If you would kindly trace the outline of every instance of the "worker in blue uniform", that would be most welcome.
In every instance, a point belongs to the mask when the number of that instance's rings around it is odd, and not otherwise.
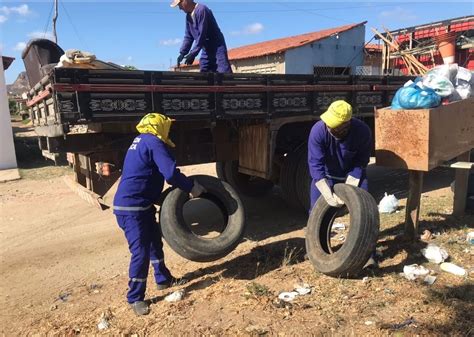
[[[198,198],[205,190],[199,183],[188,178],[176,167],[176,162],[168,147],[175,147],[174,143],[168,138],[172,120],[162,114],[152,113],[144,116],[137,126],[140,135],[136,137],[126,153],[121,179],[113,203],[113,211],[116,216],[118,224],[125,234],[131,254],[131,260],[129,270],[129,287],[127,299],[133,310],[137,315],[144,315],[149,313],[149,306],[144,300],[148,273],[150,262],[154,268],[154,277],[159,289],[165,289],[173,283],[173,277],[165,264],[162,243],[161,230],[156,221],[156,211],[154,204],[159,198],[162,192],[165,180],[171,185],[179,188],[189,193],[192,198]]]
[[[331,207],[342,207],[345,203],[334,193],[333,186],[338,183],[344,183],[358,187],[368,191],[368,182],[366,172],[372,147],[372,134],[370,129],[364,122],[352,117],[352,106],[341,99],[332,103],[324,114],[320,116],[321,120],[313,126],[308,139],[308,162],[310,174],[312,179],[311,188],[311,210],[321,195]],[[372,267],[377,266],[375,250],[366,265]]]
[[[340,100],[332,103],[324,114],[320,115],[321,121],[316,122],[311,131],[308,142],[308,161],[310,174],[312,178],[311,191],[311,207],[312,209],[318,198],[322,195],[329,205],[335,207],[342,207],[344,203],[332,190],[335,183],[346,183],[368,190],[368,183],[366,173],[366,168],[369,162],[372,145],[372,137],[370,128],[363,122],[352,117],[352,107],[347,102]]]
[[[196,3],[192,0],[175,0],[171,2],[171,7],[179,6],[180,9],[186,13],[186,23],[185,34],[177,61],[177,67],[184,60],[186,65],[191,65],[201,51],[200,66],[200,72],[232,73],[231,66],[228,57],[227,49],[224,37],[211,10],[205,5]]]

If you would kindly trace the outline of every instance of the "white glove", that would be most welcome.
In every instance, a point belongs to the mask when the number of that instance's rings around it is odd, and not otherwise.
[[[203,193],[207,192],[206,189],[195,180],[194,179],[194,184],[192,189],[190,193],[192,199],[197,198]]]
[[[341,207],[344,205],[344,201],[343,201],[334,193],[332,191],[326,179],[322,179],[315,183],[315,184],[318,189],[321,193],[321,194],[329,205],[333,207]]]
[[[357,187],[359,187],[360,179],[358,179],[350,175],[348,175],[345,182],[346,184],[351,185]]]

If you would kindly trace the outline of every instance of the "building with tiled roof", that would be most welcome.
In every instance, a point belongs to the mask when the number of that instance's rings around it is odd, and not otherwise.
[[[354,73],[356,68],[363,65],[364,61],[365,22],[361,22],[304,34],[271,40],[235,48],[229,50],[229,56],[234,72],[239,73],[264,73],[287,74],[311,74],[320,72],[325,74]],[[191,71],[198,71],[199,67],[197,62],[191,66],[183,66],[180,70]]]

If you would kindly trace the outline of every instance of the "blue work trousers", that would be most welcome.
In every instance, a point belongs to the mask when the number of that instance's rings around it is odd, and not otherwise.
[[[129,288],[127,296],[128,303],[133,303],[137,301],[143,301],[145,297],[146,285],[150,262],[154,268],[154,276],[157,284],[165,284],[171,281],[172,276],[164,262],[164,257],[161,230],[159,225],[156,221],[155,213],[155,209],[151,207],[150,211],[142,212],[137,212],[137,215],[116,215],[118,224],[125,234],[131,254],[131,259],[129,269]]]
[[[203,48],[201,53],[200,62],[200,72],[232,73],[232,69],[229,60],[226,45],[213,48]]]

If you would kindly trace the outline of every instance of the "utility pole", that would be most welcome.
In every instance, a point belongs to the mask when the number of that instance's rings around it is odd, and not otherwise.
[[[58,0],[54,0],[55,12],[53,19],[53,33],[55,41],[53,41],[57,44],[58,43],[56,27],[56,23],[58,16]]]

